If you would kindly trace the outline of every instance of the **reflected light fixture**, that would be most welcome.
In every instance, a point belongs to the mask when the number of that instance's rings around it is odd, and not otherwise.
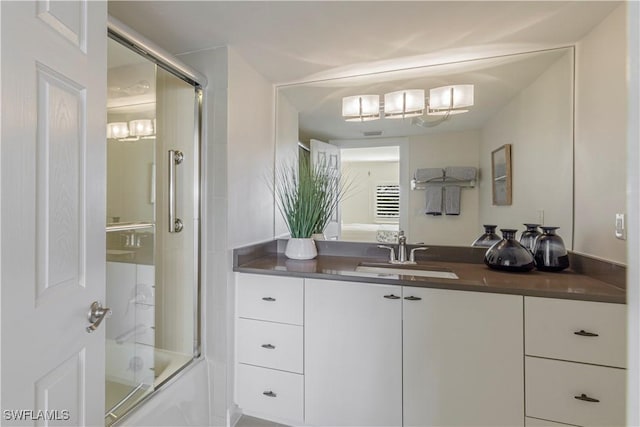
[[[446,121],[450,115],[468,112],[467,107],[474,106],[474,85],[470,84],[444,86],[430,89],[428,98],[425,98],[425,89],[410,89],[391,92],[384,95],[384,104],[379,105],[379,95],[360,95],[344,97],[343,102],[342,115],[345,121],[367,121],[379,119],[381,109],[384,113],[384,118],[412,118],[411,123],[423,127],[431,127]],[[426,121],[423,116],[441,116],[436,121]]]
[[[379,95],[358,95],[354,96],[344,97],[342,101],[342,115],[346,121],[358,121],[362,122],[367,121],[376,120],[380,118],[380,99]]]
[[[129,130],[127,122],[113,122],[107,124],[107,138],[111,139],[115,139],[124,138],[129,136]]]
[[[428,121],[421,117],[413,117],[412,124],[422,127],[427,128],[436,126],[445,121],[452,115],[468,112],[467,107],[474,106],[474,86],[470,84],[464,85],[453,85],[440,87],[431,89],[428,101],[427,116],[441,116],[436,120]]]
[[[384,95],[384,112],[385,118],[407,118],[419,116],[424,113],[425,105],[425,91],[422,89],[411,89],[392,92]]]
[[[470,111],[464,107],[474,106],[474,85],[466,84],[468,85],[454,85],[435,88],[430,90],[429,95],[429,107],[427,111],[427,115],[440,115],[464,113]]]
[[[140,119],[136,120],[129,121],[129,130],[131,136],[146,136],[154,134],[154,128],[152,120],[148,119]]]

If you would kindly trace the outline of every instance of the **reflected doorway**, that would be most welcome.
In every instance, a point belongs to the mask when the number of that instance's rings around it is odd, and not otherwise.
[[[349,148],[340,148],[341,171],[352,183],[348,196],[341,203],[341,240],[364,242],[374,242],[393,243],[397,241],[400,219],[400,146],[377,146],[375,147]]]

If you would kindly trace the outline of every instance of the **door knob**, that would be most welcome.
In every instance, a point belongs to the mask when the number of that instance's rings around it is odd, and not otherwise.
[[[85,328],[88,333],[91,333],[97,329],[105,317],[111,316],[112,312],[110,308],[102,307],[101,303],[95,300],[91,305],[88,314],[88,319],[92,324]]]

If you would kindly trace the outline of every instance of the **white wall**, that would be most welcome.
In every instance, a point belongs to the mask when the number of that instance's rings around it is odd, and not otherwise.
[[[614,238],[615,214],[625,212],[626,208],[626,143],[627,121],[626,104],[627,98],[626,59],[626,7],[623,3],[577,44],[576,59],[575,153],[575,251],[622,263],[626,263],[626,242]]]
[[[228,91],[228,193],[229,198],[228,241],[230,249],[253,243],[272,239],[274,235],[274,200],[268,183],[271,178],[275,155],[274,140],[274,86],[248,65],[242,57],[229,48]]]
[[[427,244],[440,245],[468,246],[482,231],[478,217],[478,187],[471,189],[461,189],[461,207],[459,216],[444,215],[436,217],[424,214],[426,200],[425,191],[417,190],[409,192],[408,224],[406,232],[410,242],[423,242]],[[443,168],[449,166],[462,166],[479,167],[480,133],[476,131],[465,131],[409,137],[409,162],[408,166],[411,176],[417,168]]]
[[[480,163],[483,176],[480,182],[480,214],[481,224],[496,224],[500,228],[524,229],[523,223],[540,223],[561,228],[556,232],[564,239],[566,245],[570,248],[572,235],[572,188],[573,184],[572,163],[572,105],[573,93],[571,79],[572,54],[568,51],[491,119],[482,130],[482,143],[480,153]],[[493,206],[491,182],[491,152],[505,144],[512,144],[512,206]],[[540,221],[539,211],[543,211],[543,221]]]

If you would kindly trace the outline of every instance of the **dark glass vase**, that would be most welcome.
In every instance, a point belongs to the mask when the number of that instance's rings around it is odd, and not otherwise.
[[[537,269],[544,271],[560,271],[569,267],[569,257],[562,238],[554,232],[560,227],[551,227],[541,226],[543,232],[536,240],[535,247],[533,253]]]
[[[472,246],[479,247],[490,247],[502,239],[494,232],[498,225],[483,225],[485,232],[472,243]]]
[[[538,229],[539,224],[525,224],[526,230],[522,232],[521,236],[519,240],[521,244],[532,252],[533,252],[536,238],[541,234]]]
[[[487,250],[484,259],[485,264],[491,268],[501,270],[513,272],[524,272],[532,270],[535,267],[534,258],[531,252],[519,243],[515,238],[517,230],[513,229],[500,229],[503,235],[502,239]]]

